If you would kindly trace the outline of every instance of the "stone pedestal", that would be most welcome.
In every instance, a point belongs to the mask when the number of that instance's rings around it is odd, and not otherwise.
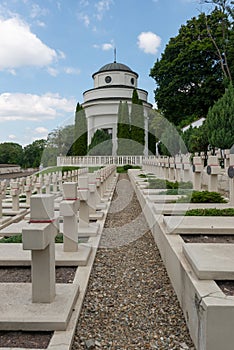
[[[55,245],[54,240],[58,231],[54,221],[54,195],[35,195],[31,197],[31,214],[30,225],[22,230],[23,249],[32,251],[32,296],[32,303],[52,303],[55,297]]]
[[[74,252],[78,251],[78,224],[77,213],[79,206],[79,201],[77,197],[77,182],[68,182],[63,184],[63,194],[64,200],[60,204],[60,213],[63,217],[63,250],[66,252]]]
[[[19,183],[17,182],[12,182],[11,185],[10,195],[12,196],[12,210],[15,211],[19,211],[19,196],[20,192],[19,187]]]
[[[201,189],[201,174],[203,170],[203,168],[202,161],[200,156],[194,156],[193,159],[193,189],[197,191],[200,191]]]
[[[209,175],[208,190],[211,191],[217,192],[218,190],[218,174],[220,173],[221,169],[220,164],[219,166],[219,161],[217,156],[210,156],[208,157],[207,174]]]

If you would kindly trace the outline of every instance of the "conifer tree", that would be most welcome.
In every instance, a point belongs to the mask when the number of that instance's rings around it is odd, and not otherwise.
[[[118,145],[117,154],[120,155],[128,155],[129,153],[129,146],[131,137],[130,134],[129,113],[129,111],[127,102],[122,103],[122,101],[120,101],[118,112],[118,118],[117,133]]]
[[[78,102],[76,107],[75,118],[74,140],[73,147],[73,155],[81,156],[85,156],[87,153],[87,122],[84,109],[83,108]]]
[[[226,149],[231,148],[234,143],[234,89],[232,83],[230,83],[223,96],[209,109],[206,120],[204,126],[207,133],[208,138],[209,142],[212,147],[217,147],[222,149]]]
[[[132,98],[131,121],[131,132],[132,148],[131,153],[134,154],[139,155],[143,155],[145,140],[144,119],[144,112],[142,102],[139,98],[138,95],[136,88],[135,90],[134,88]]]

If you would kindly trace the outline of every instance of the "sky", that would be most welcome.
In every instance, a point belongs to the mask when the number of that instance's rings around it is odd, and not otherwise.
[[[200,12],[206,10],[199,0],[8,0],[4,1],[0,0],[0,143],[7,142],[14,142],[25,146],[38,139],[47,139],[47,134],[56,129],[74,123],[74,113],[77,102],[83,103],[83,92],[93,87],[92,74],[106,64],[114,61],[114,48],[116,48],[117,62],[123,63],[139,74],[138,87],[148,91],[148,101],[154,105],[154,96],[155,82],[149,75],[154,63],[159,59],[171,37],[176,37],[181,26],[194,16],[198,16]]]

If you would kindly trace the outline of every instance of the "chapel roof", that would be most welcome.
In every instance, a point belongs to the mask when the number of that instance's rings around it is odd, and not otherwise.
[[[138,76],[138,74],[132,71],[132,69],[126,65],[115,61],[111,63],[109,63],[101,67],[97,72],[93,74],[93,78],[96,74],[103,72],[114,71],[127,71],[132,73]]]

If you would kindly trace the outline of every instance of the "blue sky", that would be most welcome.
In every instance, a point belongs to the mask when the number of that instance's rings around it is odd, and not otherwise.
[[[154,103],[154,96],[155,82],[149,75],[150,70],[163,51],[170,38],[176,36],[181,25],[194,16],[198,16],[201,11],[205,9],[197,0],[62,0],[10,0],[0,1],[0,142],[16,142],[24,146],[31,143],[37,139],[46,138],[49,132],[58,127],[73,123],[74,119],[74,110],[77,102],[83,103],[83,92],[93,87],[92,74],[97,71],[104,65],[114,61],[114,46],[117,50],[117,61],[128,65],[131,69],[139,74],[138,87],[147,90],[149,94],[149,102]]]

